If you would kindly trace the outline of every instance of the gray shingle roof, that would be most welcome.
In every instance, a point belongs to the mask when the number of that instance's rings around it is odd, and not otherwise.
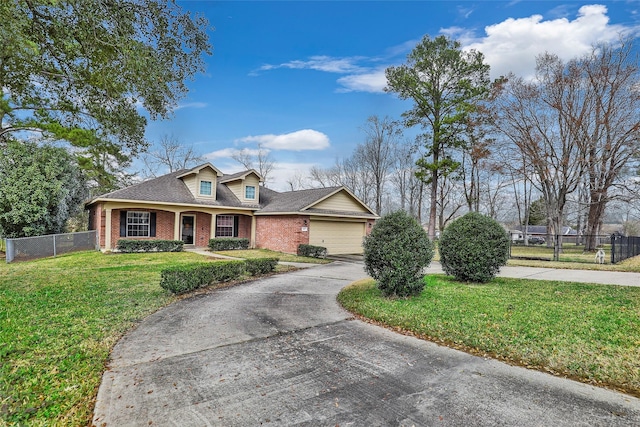
[[[238,199],[225,185],[218,183],[216,187],[216,200],[196,199],[182,180],[176,177],[180,176],[191,169],[183,169],[178,171],[155,178],[118,190],[97,197],[97,199],[108,199],[131,200],[170,203],[195,204],[210,206],[229,206],[238,207],[245,206]]]
[[[261,198],[262,209],[258,212],[263,213],[290,212],[297,212],[340,189],[342,187],[328,187],[324,188],[302,190],[279,193],[271,190],[266,195],[265,199]],[[261,187],[261,197],[263,194],[263,190]]]
[[[99,196],[88,203],[89,205],[98,200],[106,199],[157,202],[164,203],[193,204],[207,206],[241,207],[255,209],[257,213],[275,213],[298,212],[318,201],[338,191],[344,187],[331,187],[284,192],[280,193],[264,187],[260,187],[259,194],[259,204],[243,204],[224,183],[231,181],[249,172],[245,171],[234,174],[219,177],[216,188],[216,200],[199,199],[195,198],[183,181],[178,177],[194,169],[184,169]],[[372,213],[356,212],[333,211],[317,209],[309,209],[304,212],[321,214],[375,217]]]
[[[262,178],[258,172],[252,169],[249,170],[243,171],[232,174],[225,174],[221,177],[219,177],[219,182],[222,183],[230,182],[243,177],[250,174],[251,173],[255,173],[259,178],[262,182]]]

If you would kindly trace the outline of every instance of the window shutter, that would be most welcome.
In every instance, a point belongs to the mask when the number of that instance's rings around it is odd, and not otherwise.
[[[125,211],[120,211],[120,237],[126,237],[126,226],[127,212]]]
[[[239,216],[234,216],[234,222],[233,237],[238,237],[239,220]]]
[[[149,236],[152,237],[156,237],[156,214],[155,212],[151,212],[150,215],[150,219]]]

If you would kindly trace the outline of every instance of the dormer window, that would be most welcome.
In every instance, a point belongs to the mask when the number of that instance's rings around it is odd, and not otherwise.
[[[202,196],[212,196],[212,182],[203,180],[201,182],[200,180],[200,185],[199,194]]]
[[[256,197],[256,190],[255,186],[253,186],[247,185],[245,188],[245,199],[249,199],[254,200]]]

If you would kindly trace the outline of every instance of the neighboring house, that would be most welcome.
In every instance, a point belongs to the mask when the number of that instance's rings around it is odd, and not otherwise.
[[[526,229],[528,237],[536,237],[547,238],[547,226],[539,226],[529,225]],[[524,234],[525,226],[516,226],[515,228],[509,231],[511,235],[512,241],[524,239]],[[577,235],[577,232],[567,225],[562,228],[562,236],[573,236]]]
[[[285,192],[281,193],[259,186],[263,179],[254,169],[227,175],[209,163],[191,169],[181,170],[97,197],[86,204],[89,214],[89,230],[99,229],[100,247],[105,250],[116,249],[118,239],[160,239],[183,240],[187,246],[206,247],[211,238],[237,237],[248,238],[252,248],[264,248],[295,254],[299,244],[309,244],[327,247],[329,254],[362,253],[362,238],[369,233],[378,216],[345,187],[334,187]]]

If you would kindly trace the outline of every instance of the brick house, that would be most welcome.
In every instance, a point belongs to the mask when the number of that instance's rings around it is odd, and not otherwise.
[[[89,230],[99,230],[100,247],[104,250],[115,249],[119,239],[158,239],[183,240],[188,247],[207,247],[209,239],[231,237],[249,238],[252,248],[265,248],[288,253],[295,253],[299,244],[309,244],[327,247],[329,254],[362,253],[362,238],[370,232],[377,215],[345,187],[334,187],[285,192],[278,192],[259,186],[263,179],[254,169],[226,175],[209,163],[175,172],[96,197],[85,205],[89,213]]]

